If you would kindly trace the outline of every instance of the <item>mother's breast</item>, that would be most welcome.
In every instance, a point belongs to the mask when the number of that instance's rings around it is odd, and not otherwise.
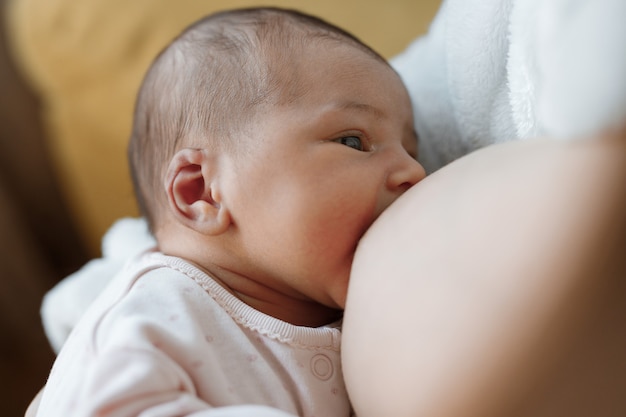
[[[626,402],[618,393],[626,378],[626,326],[620,318],[626,316],[626,262],[621,258],[626,249],[626,137],[623,132],[586,141],[564,142],[537,140],[493,146],[459,159],[413,187],[386,211],[363,237],[355,258],[344,319],[343,359],[346,382],[358,416],[488,416],[528,410],[529,415],[597,415],[590,407],[605,404],[607,417],[626,411]],[[525,410],[516,409],[523,402]]]

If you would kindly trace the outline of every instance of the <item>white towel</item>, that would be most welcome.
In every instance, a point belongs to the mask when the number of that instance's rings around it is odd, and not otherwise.
[[[493,143],[542,136],[567,139],[589,136],[602,130],[626,124],[626,0],[445,0],[425,37],[419,38],[391,62],[408,87],[414,106],[415,123],[420,139],[420,157],[429,173],[467,153]]]
[[[107,284],[114,275],[122,269],[127,261],[138,254],[155,246],[156,242],[148,230],[147,224],[143,219],[123,218],[114,223],[104,236],[102,242],[102,257],[90,261],[75,273],[65,278],[45,295],[41,308],[41,312],[44,329],[50,343],[55,352],[59,351],[71,331],[89,305]]]

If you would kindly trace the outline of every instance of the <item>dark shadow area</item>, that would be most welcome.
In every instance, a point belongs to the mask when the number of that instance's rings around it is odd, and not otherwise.
[[[43,332],[39,312],[42,298],[46,291],[62,278],[76,269],[86,261],[86,251],[80,241],[63,200],[50,159],[40,116],[41,104],[18,71],[8,48],[6,30],[5,0],[0,0],[0,297],[0,387],[4,399],[0,404],[0,416],[19,416],[23,414],[29,402],[45,381],[54,357]]]

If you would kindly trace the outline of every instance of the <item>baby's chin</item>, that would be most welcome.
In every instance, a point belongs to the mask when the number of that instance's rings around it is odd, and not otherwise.
[[[310,293],[309,296],[313,301],[332,309],[343,311],[345,307],[352,265],[354,257],[354,250],[342,260],[334,265],[329,266],[325,269],[322,267],[318,270],[326,272],[319,272],[323,275],[324,283],[318,283],[318,289],[316,294]]]
[[[344,311],[346,302],[350,273],[350,268],[345,273],[340,276],[337,281],[332,295],[333,305],[330,307]]]

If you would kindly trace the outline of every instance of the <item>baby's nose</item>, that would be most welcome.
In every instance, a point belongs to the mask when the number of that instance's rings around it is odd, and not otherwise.
[[[394,168],[390,173],[387,179],[388,185],[391,189],[400,191],[402,193],[404,192],[420,181],[425,178],[426,175],[424,167],[414,159],[409,154],[405,154],[400,156],[396,166]]]

